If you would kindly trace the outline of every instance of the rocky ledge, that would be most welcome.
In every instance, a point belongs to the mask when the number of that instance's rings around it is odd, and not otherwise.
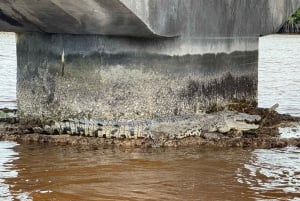
[[[7,110],[0,110],[0,140],[11,140],[21,142],[38,143],[65,144],[94,147],[106,146],[118,146],[143,148],[154,147],[206,146],[229,147],[240,147],[267,148],[284,147],[289,145],[300,146],[300,139],[281,139],[279,133],[278,127],[291,127],[299,124],[300,118],[279,114],[275,111],[276,105],[269,109],[257,108],[255,104],[231,104],[224,110],[208,114],[195,115],[191,116],[180,116],[153,119],[137,122],[119,122],[83,119],[68,119],[61,122],[54,122],[49,125],[42,125],[36,122],[19,123],[15,111]]]

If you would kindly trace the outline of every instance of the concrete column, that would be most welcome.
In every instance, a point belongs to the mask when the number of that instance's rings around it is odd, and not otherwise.
[[[201,113],[216,107],[224,107],[228,102],[245,100],[250,101],[256,101],[257,91],[258,45],[258,37],[181,37],[158,39],[160,38],[142,38],[90,35],[44,34],[40,33],[17,33],[17,55],[18,59],[17,92],[18,106],[21,119],[41,120],[45,122],[62,120],[75,117],[119,121],[131,121]]]

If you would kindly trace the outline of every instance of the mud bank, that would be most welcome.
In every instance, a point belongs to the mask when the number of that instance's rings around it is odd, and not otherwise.
[[[80,146],[93,148],[108,147],[123,147],[146,148],[171,147],[202,146],[218,147],[267,148],[274,148],[285,147],[290,145],[300,147],[300,139],[286,139],[280,138],[279,127],[292,127],[299,124],[300,118],[280,114],[275,111],[277,105],[269,109],[256,108],[256,104],[231,104],[220,112],[214,111],[210,114],[201,114],[196,116],[178,117],[152,120],[148,122],[144,123],[143,132],[135,131],[129,127],[132,123],[127,124],[103,123],[97,123],[98,127],[95,132],[85,133],[83,128],[89,129],[91,125],[89,120],[89,127],[81,122],[72,129],[79,132],[73,132],[70,127],[63,127],[62,124],[70,126],[70,122],[65,121],[61,124],[57,123],[53,124],[52,127],[48,125],[44,126],[39,125],[38,122],[32,122],[25,124],[20,124],[14,115],[16,111],[2,110],[2,116],[6,118],[0,118],[0,140],[5,140],[16,141],[22,143],[39,143]],[[10,114],[5,116],[3,113]],[[124,131],[121,132],[123,126]],[[78,125],[83,125],[79,128]]]
[[[102,148],[112,148],[116,147],[135,148],[149,148],[172,147],[197,147],[199,146],[227,148],[233,147],[246,148],[261,148],[265,149],[274,148],[282,148],[288,146],[295,146],[300,147],[300,139],[281,139],[278,137],[243,137],[235,138],[217,139],[219,140],[211,139],[205,139],[201,137],[189,137],[184,139],[160,141],[156,141],[152,139],[109,139],[89,137],[76,136],[64,135],[53,135],[53,136],[37,134],[16,134],[0,133],[0,140],[9,141],[15,141],[21,143],[37,143],[59,145],[69,145],[82,147],[95,149]]]

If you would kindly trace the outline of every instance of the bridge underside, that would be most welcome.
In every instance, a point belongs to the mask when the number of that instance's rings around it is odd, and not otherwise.
[[[290,14],[300,6],[300,0],[255,0],[251,1],[239,0],[201,0],[114,0],[110,1],[100,0],[50,0],[34,3],[30,0],[20,0],[18,1],[0,1],[0,30],[17,31],[17,53],[18,61],[17,92],[18,106],[21,119],[39,119],[45,122],[60,121],[71,118],[84,118],[123,122],[174,116],[196,114],[225,106],[230,101],[257,101],[258,37],[277,31]]]

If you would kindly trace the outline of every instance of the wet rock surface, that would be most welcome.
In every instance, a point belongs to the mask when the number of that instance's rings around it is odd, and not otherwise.
[[[66,144],[91,147],[108,146],[118,146],[143,148],[154,147],[206,146],[229,147],[253,147],[266,148],[283,147],[291,145],[300,147],[300,139],[280,139],[278,127],[295,126],[300,122],[300,118],[278,114],[273,108],[265,109],[257,108],[255,104],[232,104],[224,111],[194,116],[174,117],[154,119],[137,122],[122,122],[104,121],[84,119],[70,119],[59,122],[54,122],[50,125],[40,125],[38,121],[25,124],[20,124],[16,117],[6,118],[0,118],[0,140],[11,140],[21,142],[37,143]]]

